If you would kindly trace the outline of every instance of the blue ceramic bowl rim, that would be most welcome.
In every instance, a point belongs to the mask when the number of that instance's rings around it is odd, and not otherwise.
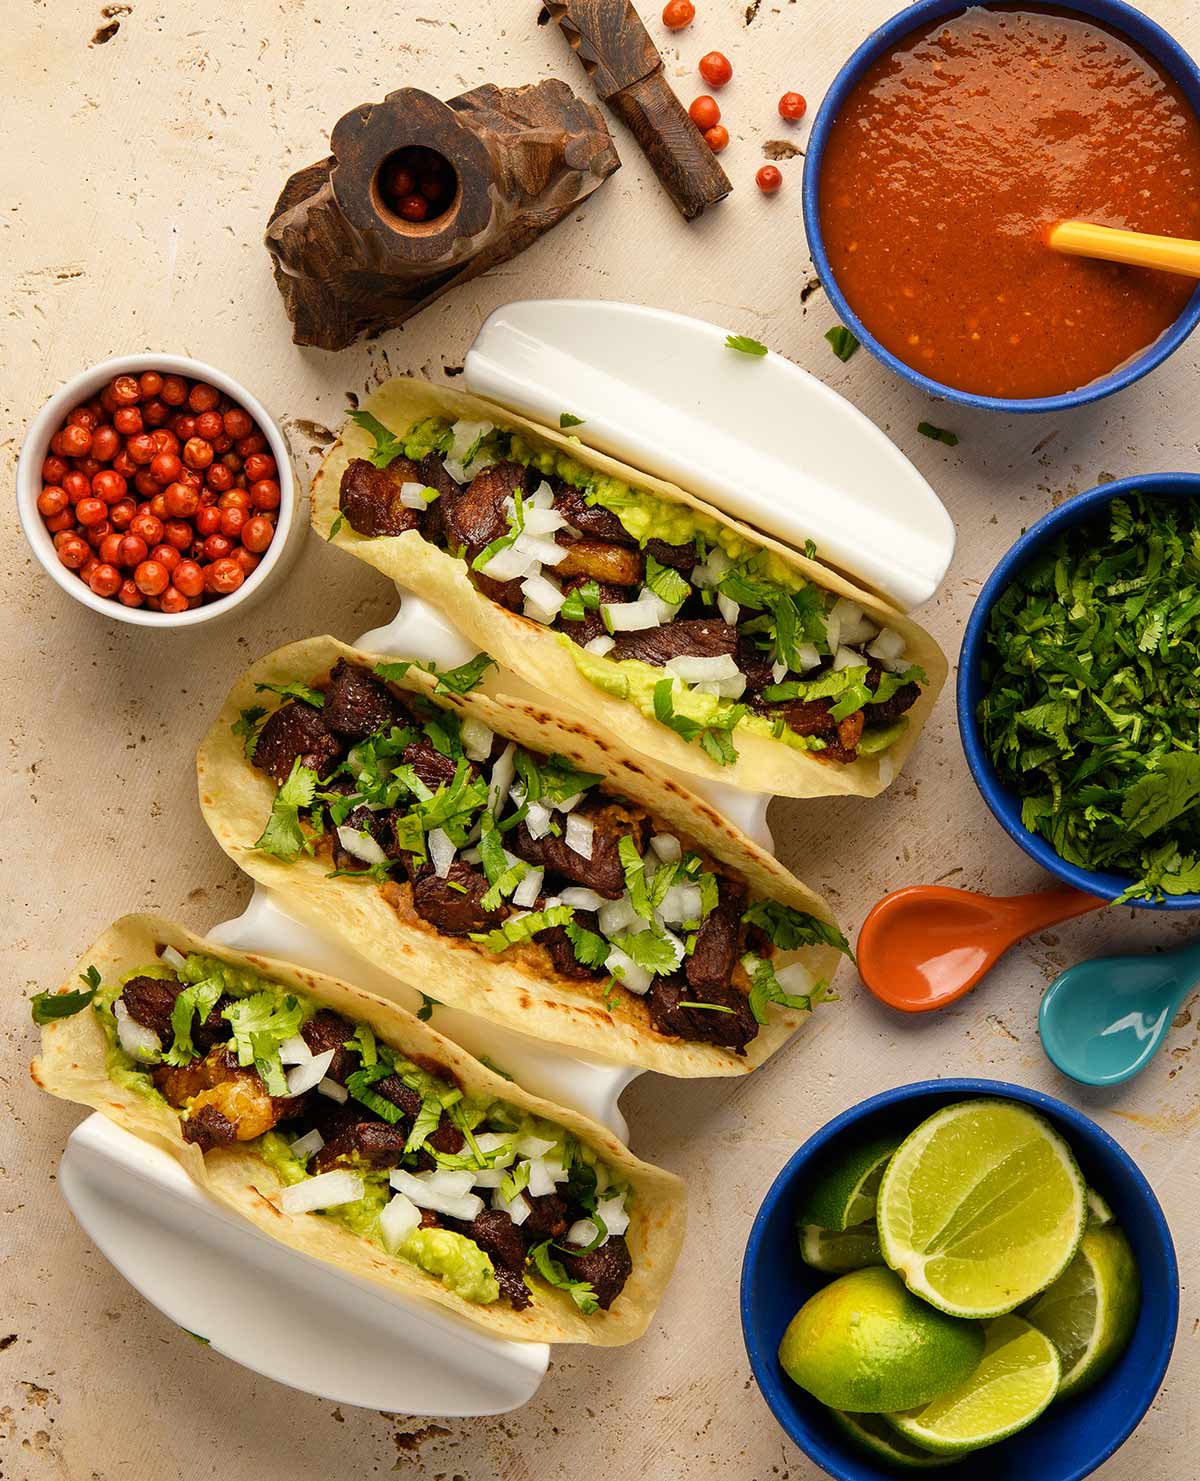
[[[1200,286],[1195,290],[1175,322],[1138,355],[1101,378],[1071,392],[1037,398],[1000,398],[960,390],[932,379],[897,358],[874,337],[848,303],[837,282],[827,256],[820,225],[818,201],[821,166],[830,130],[847,96],[867,68],[896,43],[928,22],[971,8],[965,0],[915,0],[867,37],[838,72],[816,115],[806,151],[802,190],[803,215],[812,262],[826,292],[841,320],[878,360],[899,376],[930,395],[973,407],[1009,413],[1055,412],[1082,406],[1129,386],[1154,369],[1185,341],[1200,321]],[[1054,8],[1073,11],[1106,24],[1136,42],[1156,60],[1182,88],[1195,112],[1200,116],[1200,67],[1168,32],[1125,0],[1053,0]]]
[[[970,772],[989,810],[1013,840],[1045,869],[1079,890],[1112,901],[1122,894],[1131,881],[1127,876],[1108,871],[1088,871],[1061,858],[1046,840],[1027,829],[1020,820],[1020,801],[1001,783],[980,734],[975,712],[983,691],[978,677],[987,624],[993,606],[1021,569],[1050,537],[1093,517],[1115,498],[1138,492],[1177,497],[1200,496],[1200,473],[1169,472],[1122,478],[1077,495],[1039,519],[1006,552],[979,593],[967,623],[959,659],[956,689],[958,729]],[[1129,901],[1136,908],[1160,910],[1200,909],[1200,893],[1165,897],[1161,902]]]
[[[1179,1307],[1179,1268],[1173,1240],[1164,1213],[1147,1179],[1128,1152],[1093,1120],[1063,1101],[1039,1091],[1009,1082],[972,1078],[948,1078],[909,1083],[880,1093],[843,1111],[812,1134],[790,1158],[773,1181],[758,1210],[747,1241],[740,1281],[740,1311],[744,1342],[755,1380],[774,1417],[792,1441],[836,1481],[859,1481],[817,1433],[800,1429],[793,1421],[794,1411],[786,1383],[776,1376],[773,1367],[774,1350],[763,1350],[753,1316],[752,1281],[767,1230],[779,1202],[794,1197],[794,1181],[800,1170],[830,1144],[873,1112],[931,1095],[957,1097],[988,1096],[1013,1099],[1054,1116],[1067,1126],[1067,1141],[1075,1138],[1099,1159],[1115,1161],[1124,1168],[1140,1198],[1162,1261],[1159,1273],[1167,1293],[1167,1330],[1155,1361],[1143,1373],[1140,1393],[1128,1417],[1099,1443],[1097,1450],[1070,1473],[1056,1477],[1054,1481],[1081,1481],[1111,1457],[1131,1435],[1152,1404],[1164,1380],[1177,1334]]]

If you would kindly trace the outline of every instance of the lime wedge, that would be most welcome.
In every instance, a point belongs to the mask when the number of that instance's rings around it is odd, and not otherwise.
[[[984,1353],[976,1369],[966,1380],[919,1409],[886,1416],[898,1432],[923,1449],[944,1455],[959,1455],[1006,1438],[1031,1424],[1050,1404],[1058,1390],[1061,1368],[1059,1353],[1049,1338],[1018,1316],[1004,1315],[986,1326]]]
[[[830,1414],[836,1425],[863,1450],[895,1467],[912,1469],[939,1467],[953,1464],[958,1457],[934,1455],[919,1448],[893,1429],[884,1417],[867,1414],[853,1414],[831,1409]]]
[[[798,1225],[814,1224],[828,1230],[841,1231],[874,1218],[878,1190],[887,1162],[899,1143],[898,1137],[876,1139],[849,1152],[835,1165],[829,1166],[807,1189],[798,1214]]]
[[[805,1225],[800,1228],[800,1249],[803,1260],[814,1269],[831,1274],[838,1274],[873,1266],[883,1266],[884,1262],[875,1225],[869,1222],[841,1231],[832,1231],[813,1224]]]
[[[928,1119],[911,1134],[888,1163],[879,1192],[877,1221],[884,1258],[914,1293],[954,1316],[988,1318],[1008,1312],[1049,1286],[1068,1266],[1083,1234],[1086,1215],[1085,1184],[1068,1146],[1042,1117],[1013,1101],[981,1099],[951,1104]]]
[[[1110,1207],[1104,1199],[1095,1189],[1088,1187],[1086,1191],[1087,1207],[1087,1225],[1089,1229],[1103,1227],[1114,1222],[1114,1216]]]
[[[1063,1368],[1059,1397],[1081,1391],[1095,1383],[1108,1371],[1127,1344],[1136,1325],[1140,1301],[1140,1279],[1127,1238],[1114,1222],[1099,1228],[1089,1228],[1074,1259],[1063,1274],[1022,1313],[1028,1321],[1052,1340],[1061,1355]]]
[[[914,1297],[892,1271],[879,1267],[846,1274],[822,1287],[800,1308],[785,1332],[779,1348],[779,1362],[790,1378],[827,1406],[856,1413],[880,1413],[920,1406],[966,1379],[978,1364],[984,1343],[980,1325],[950,1317]]]

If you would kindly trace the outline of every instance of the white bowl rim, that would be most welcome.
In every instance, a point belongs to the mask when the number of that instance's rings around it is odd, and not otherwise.
[[[76,374],[51,395],[28,426],[19,455],[16,484],[18,513],[25,536],[39,563],[61,589],[100,615],[134,625],[169,630],[194,626],[228,615],[238,604],[261,591],[281,561],[286,545],[294,537],[295,483],[288,446],[276,422],[255,395],[226,372],[193,357],[153,352],[141,352],[107,359]],[[57,559],[52,537],[35,505],[42,486],[40,471],[52,436],[70,411],[93,395],[115,375],[162,369],[211,384],[231,397],[252,416],[267,439],[276,462],[280,494],[275,537],[257,568],[234,593],[182,613],[168,614],[142,608],[130,608],[112,598],[101,598]]]

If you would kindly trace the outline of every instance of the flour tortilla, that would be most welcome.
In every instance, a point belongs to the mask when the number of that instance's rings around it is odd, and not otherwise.
[[[238,681],[198,752],[199,802],[212,833],[228,855],[253,878],[277,893],[284,910],[324,932],[331,932],[382,970],[440,1000],[529,1035],[606,1058],[677,1076],[736,1075],[755,1068],[786,1041],[808,1014],[776,1006],[743,1057],[717,1046],[679,1041],[656,1032],[644,1002],[623,991],[611,1010],[604,1006],[600,984],[558,977],[533,968],[544,953],[520,947],[494,954],[481,944],[441,934],[410,911],[402,918],[371,880],[329,876],[329,861],[305,854],[290,863],[256,850],[278,788],[272,778],[244,757],[242,739],[231,730],[242,710],[263,701],[255,684],[322,680],[340,657],[367,666],[396,659],[357,651],[330,637],[317,637],[286,646],[263,658]],[[828,905],[711,807],[635,753],[533,703],[475,693],[435,697],[435,702],[484,721],[494,731],[538,752],[566,755],[581,769],[602,775],[612,791],[641,803],[685,844],[695,843],[739,872],[754,896],[768,896],[825,920],[833,920]],[[779,965],[800,959],[817,980],[832,978],[841,956],[833,947],[817,946],[777,956]],[[413,666],[397,688],[433,698],[434,678]]]
[[[796,750],[768,736],[735,731],[738,761],[724,767],[655,719],[644,716],[633,703],[611,695],[586,679],[573,662],[569,638],[487,599],[471,583],[466,565],[412,531],[394,537],[364,537],[343,521],[332,542],[379,569],[402,587],[436,604],[468,639],[495,657],[501,665],[555,699],[556,706],[606,731],[655,761],[710,780],[781,796],[878,795],[898,774],[938,696],[947,674],[947,661],[932,636],[883,599],[857,587],[844,576],[710,506],[686,492],[487,401],[404,376],[382,385],[362,407],[399,435],[425,417],[484,420],[565,453],[586,466],[703,513],[788,562],[808,581],[859,604],[880,627],[889,626],[903,635],[909,660],[923,668],[927,677],[903,734],[882,755],[864,756],[849,765],[820,760],[817,753]],[[352,459],[366,456],[374,444],[370,433],[348,421],[320,467],[311,490],[312,527],[327,541],[337,516],[341,476]]]
[[[204,1191],[282,1244],[399,1293],[426,1299],[455,1312],[498,1338],[620,1346],[643,1334],[665,1289],[682,1245],[686,1215],[685,1188],[680,1179],[635,1157],[611,1132],[580,1113],[548,1103],[495,1073],[407,1011],[344,982],[267,957],[239,952],[199,937],[166,920],[139,913],[118,919],[84,955],[64,983],[64,990],[77,990],[79,974],[94,965],[106,986],[139,967],[155,962],[159,944],[201,953],[259,973],[351,1019],[368,1023],[380,1040],[409,1057],[423,1055],[446,1067],[466,1093],[485,1100],[499,1099],[569,1130],[633,1187],[626,1237],[634,1269],[612,1309],[584,1316],[566,1293],[536,1281],[530,1308],[518,1312],[503,1301],[484,1306],[461,1299],[435,1277],[403,1259],[393,1257],[334,1220],[307,1214],[285,1215],[274,1200],[284,1183],[247,1143],[203,1153],[182,1137],[178,1112],[161,1100],[109,1080],[106,1070],[104,1035],[91,1008],[43,1027],[41,1055],[30,1067],[35,1083],[56,1096],[90,1106],[133,1134],[171,1154]]]

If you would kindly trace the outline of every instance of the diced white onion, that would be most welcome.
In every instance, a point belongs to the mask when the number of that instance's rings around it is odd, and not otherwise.
[[[432,1193],[447,1197],[459,1197],[469,1192],[474,1182],[474,1171],[467,1169],[460,1170],[437,1168],[420,1175],[420,1179]]]
[[[114,1001],[113,1010],[117,1025],[117,1035],[121,1048],[133,1059],[143,1061],[158,1057],[162,1050],[161,1040],[153,1030],[137,1021],[129,1014],[127,1006],[120,997]]]
[[[387,857],[382,848],[375,839],[365,832],[343,825],[337,829],[339,843],[343,849],[357,859],[369,865],[374,865],[387,862]]]
[[[520,1192],[510,1201],[503,1198],[498,1188],[492,1195],[491,1204],[493,1208],[508,1214],[513,1224],[518,1226],[524,1223],[532,1211],[529,1202]]]
[[[532,1135],[527,1135],[519,1138],[516,1142],[516,1151],[526,1158],[542,1158],[548,1153],[552,1152],[558,1144],[554,1141]]]
[[[661,625],[661,617],[656,602],[641,597],[636,601],[629,603],[602,604],[601,610],[613,631],[636,631],[645,630]]]
[[[427,832],[426,839],[430,857],[436,877],[447,878],[457,850],[452,839],[440,827]]]
[[[393,1188],[407,1195],[419,1208],[425,1208],[468,1222],[473,1221],[484,1207],[483,1200],[476,1195],[468,1192],[456,1195],[440,1192],[430,1181],[433,1177],[445,1176],[444,1172],[416,1176],[402,1169],[395,1169],[390,1175],[389,1181]]]
[[[836,652],[840,644],[841,620],[835,607],[834,611],[826,616],[826,643],[831,652]]]
[[[507,1168],[502,1167],[495,1167],[476,1170],[472,1172],[473,1188],[497,1189],[508,1174]]]
[[[499,814],[512,786],[515,775],[515,743],[510,742],[501,753],[493,766],[489,782],[488,795],[488,810],[495,816]]]
[[[574,814],[567,816],[565,831],[565,840],[567,847],[589,861],[593,855],[594,839],[594,825],[590,819]]]
[[[556,566],[563,561],[568,553],[567,547],[559,544],[551,537],[528,534],[527,530],[521,533],[514,542],[513,548],[530,557],[534,563],[531,569],[535,571],[542,565]]]
[[[907,657],[896,659],[879,657],[872,655],[875,666],[894,673],[902,673],[910,666]]]
[[[572,886],[563,890],[560,897],[562,903],[584,911],[594,912],[599,910],[605,902],[603,897],[593,890],[583,887],[576,887]]]
[[[666,625],[673,621],[680,609],[681,604],[674,604],[667,602],[647,587],[640,593],[639,600],[650,604],[656,612],[660,625]]]
[[[738,699],[744,693],[747,681],[745,674],[739,672],[729,678],[716,681],[714,687],[719,697],[732,699]]]
[[[839,621],[839,644],[851,644],[861,642],[865,639],[874,635],[877,630],[876,625],[867,618],[861,606],[847,598],[838,598],[832,610],[831,616]]]
[[[566,1236],[566,1241],[575,1245],[586,1246],[596,1239],[599,1232],[596,1224],[589,1218],[583,1218],[573,1223],[568,1230]]]
[[[901,659],[905,655],[906,642],[902,634],[890,627],[884,627],[868,646],[867,651],[873,656],[892,659]]]
[[[622,1193],[598,1202],[596,1211],[608,1231],[609,1235],[618,1235],[626,1233],[630,1220],[625,1207],[626,1195]]]
[[[717,605],[723,619],[729,625],[736,627],[740,613],[740,607],[738,603],[723,593],[718,593],[717,600]]]
[[[290,1143],[290,1149],[291,1155],[301,1161],[306,1162],[324,1147],[324,1140],[319,1130],[314,1129]]]
[[[713,657],[691,656],[685,655],[673,658],[664,665],[667,672],[689,683],[730,679],[739,673],[736,662],[730,654],[722,654]]]
[[[480,568],[488,577],[501,582],[523,577],[538,564],[535,557],[520,548],[514,543],[496,551]]]
[[[171,946],[165,946],[161,954],[161,960],[178,972],[186,966],[186,959],[177,949]]]
[[[481,1151],[489,1155],[493,1153],[500,1152],[502,1148],[509,1148],[515,1152],[515,1141],[512,1133],[496,1132],[483,1132],[475,1134],[475,1141]],[[496,1159],[496,1165],[502,1165],[500,1159]],[[508,1156],[508,1164],[513,1160],[512,1156]]]
[[[537,617],[537,620],[550,621],[559,612],[565,600],[565,596],[557,583],[540,574],[529,576],[521,582],[521,589],[526,598],[526,607],[529,615],[545,613],[547,617]]]
[[[518,1167],[525,1165],[529,1168],[527,1187],[529,1194],[534,1197],[540,1197],[554,1192],[555,1186],[554,1181],[543,1158],[537,1157],[528,1160],[523,1164],[518,1162]]]
[[[549,833],[552,821],[551,810],[544,804],[540,802],[533,802],[528,805],[525,822],[531,836],[535,839],[539,839]]]
[[[454,423],[451,428],[452,441],[449,456],[459,462],[464,459],[472,447],[494,430],[494,424],[484,420],[471,420],[463,419]]]
[[[523,908],[530,908],[535,905],[541,892],[544,875],[544,868],[531,868],[519,882],[512,896],[513,905]]]
[[[776,979],[785,992],[791,995],[803,996],[811,992],[814,985],[813,975],[801,962],[795,961],[777,970]]]
[[[596,636],[583,645],[583,651],[596,656],[605,656],[615,647],[615,639],[606,633]]]
[[[312,1051],[299,1032],[282,1041],[279,1047],[280,1061],[285,1065],[294,1065],[308,1062],[313,1058]]]
[[[428,507],[427,502],[424,496],[425,484],[414,481],[407,481],[401,484],[400,501],[402,506],[410,509],[423,510]]]
[[[421,1215],[419,1208],[404,1193],[395,1193],[379,1215],[379,1228],[386,1249],[393,1255],[415,1230],[420,1227]]]
[[[554,810],[562,813],[568,813],[572,811],[583,798],[584,794],[581,792],[551,803]]]
[[[797,648],[798,667],[797,671],[803,673],[820,666],[821,661],[821,654],[813,643],[801,643]]]
[[[359,1201],[364,1195],[364,1182],[360,1175],[341,1169],[320,1174],[284,1188],[279,1195],[279,1206],[285,1214],[298,1214]]]
[[[524,512],[524,529],[527,534],[535,536],[552,534],[566,527],[568,522],[559,510],[552,507],[544,508],[536,504],[527,503]],[[565,555],[565,547],[560,547]]]
[[[651,849],[662,862],[671,862],[681,858],[682,850],[679,839],[673,835],[665,834],[657,834],[651,837],[650,844]]]
[[[552,508],[554,496],[553,490],[549,483],[543,479],[535,492],[526,499],[526,508],[532,507],[544,510]]]
[[[622,950],[615,946],[611,946],[605,964],[607,970],[618,978],[624,987],[635,994],[642,995],[648,991],[652,981],[652,974],[638,965]]]
[[[779,684],[785,679],[789,670],[787,663],[780,661],[773,664],[771,670],[771,676],[773,684]]]
[[[660,914],[665,922],[676,924],[699,921],[702,908],[702,896],[699,886],[685,884],[673,884],[667,890],[660,907]]]
[[[316,1088],[319,1093],[338,1103],[345,1103],[348,1099],[348,1091],[336,1081],[327,1078],[320,1081]]]
[[[287,1073],[286,1078],[288,1094],[292,1096],[301,1095],[314,1088],[324,1079],[334,1057],[335,1050],[331,1049],[312,1057],[307,1061],[294,1065]]]
[[[862,654],[850,648],[842,646],[837,649],[833,660],[832,667],[834,671],[840,671],[848,668],[861,667],[865,666],[865,660]]]
[[[489,757],[494,733],[484,722],[473,716],[465,716],[462,721],[460,733],[464,752],[469,759],[476,761],[484,761]]]
[[[709,552],[705,562],[693,569],[691,578],[694,584],[702,586],[715,586],[732,564],[731,560],[720,547],[714,547]]]
[[[607,937],[611,938],[642,924],[642,917],[637,913],[627,892],[618,900],[605,900],[604,904],[600,907],[598,921],[600,932]]]
[[[881,785],[887,787],[895,777],[895,764],[891,756],[885,752],[878,758],[877,771]]]

